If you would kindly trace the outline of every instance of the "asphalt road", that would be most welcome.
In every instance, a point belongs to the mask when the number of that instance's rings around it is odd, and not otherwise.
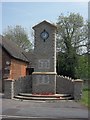
[[[58,118],[57,119],[53,118],[24,118],[26,119],[20,118],[22,119],[14,118],[5,118],[1,120],[3,120],[89,120],[84,118],[84,119],[83,118],[79,119],[71,119],[73,118],[69,119],[71,118],[65,119],[67,118],[60,118],[62,119]]]
[[[73,101],[46,101],[48,102],[42,101],[24,101],[16,100],[6,99],[2,99],[2,108],[0,105],[0,111],[2,111],[2,114],[1,113],[0,118],[1,116],[4,118],[1,120],[89,120],[88,117],[88,109],[84,106],[77,102]]]

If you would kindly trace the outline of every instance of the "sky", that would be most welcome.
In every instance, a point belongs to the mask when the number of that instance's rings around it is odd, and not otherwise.
[[[84,20],[87,20],[88,18],[88,2],[2,2],[0,5],[0,12],[2,12],[2,16],[1,15],[0,17],[2,17],[2,23],[1,21],[0,24],[0,34],[2,34],[2,32],[8,27],[6,26],[11,26],[20,25],[24,28],[25,28],[27,32],[29,35],[30,38],[31,36],[32,27],[38,23],[44,20],[47,20],[51,22],[56,23],[59,15],[62,13],[65,15],[66,15],[71,12],[78,13],[84,17]]]

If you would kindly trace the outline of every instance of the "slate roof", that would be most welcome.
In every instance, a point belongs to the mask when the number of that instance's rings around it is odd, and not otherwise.
[[[25,51],[21,48],[19,46],[18,47],[16,43],[11,40],[9,40],[5,38],[0,36],[0,43],[5,50],[9,53],[9,55],[16,59],[26,62],[29,62],[25,55]]]

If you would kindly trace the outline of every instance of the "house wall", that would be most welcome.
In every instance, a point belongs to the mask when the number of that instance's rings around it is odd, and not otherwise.
[[[11,58],[9,54],[8,54],[4,48],[2,48],[2,79],[1,77],[2,85],[2,93],[4,90],[4,79],[10,78],[9,77],[9,72],[7,75],[7,68],[9,71],[10,68],[11,67],[6,65],[6,61],[7,61],[11,62]]]
[[[0,45],[0,92],[2,92],[2,49]]]
[[[6,72],[5,69],[6,68],[10,69],[8,65],[6,65],[6,61],[9,61],[11,64],[11,59],[10,55],[5,51],[7,50],[2,49],[2,78],[8,78],[9,76],[10,75],[6,76],[8,75],[4,72]]]
[[[22,77],[26,75],[26,68],[28,64],[28,63],[18,60],[13,58],[8,54],[6,50],[3,49],[2,52],[2,78],[5,79],[7,78],[16,79],[20,77]],[[5,72],[5,68],[11,69],[10,70],[10,74],[7,75]],[[10,63],[10,65],[6,65],[6,61],[9,61]]]
[[[2,77],[0,81],[0,91],[3,91],[4,93],[4,79],[9,79],[7,78],[14,79],[18,79],[20,77],[26,76],[26,68],[28,63],[22,61],[12,58],[4,48],[2,48],[2,54],[0,58],[0,68],[2,63],[2,69],[1,74],[2,72]],[[7,65],[6,62],[7,61],[11,62],[10,63],[10,65]],[[10,71],[7,71],[8,70]]]
[[[17,78],[22,77],[26,76],[26,68],[28,63],[27,63],[14,59],[11,60],[10,73],[10,78],[13,79],[19,79]]]

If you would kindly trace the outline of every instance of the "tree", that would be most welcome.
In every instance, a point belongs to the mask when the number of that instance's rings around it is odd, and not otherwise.
[[[7,30],[3,33],[3,35],[4,37],[9,39],[10,40],[14,41],[18,46],[22,48],[26,51],[30,51],[28,50],[32,49],[32,43],[30,41],[26,31],[25,30],[25,29],[18,25],[14,26],[16,27],[8,26]]]
[[[88,54],[83,54],[85,55],[78,55],[78,62],[79,64],[77,68],[76,67],[76,71],[77,77],[85,80],[86,79],[88,79],[88,73],[89,71],[87,70],[90,69],[89,67],[88,69],[88,57],[89,57]]]
[[[62,55],[59,55],[60,58],[58,59],[63,59],[58,63],[59,65],[62,69],[60,72],[64,75],[69,76],[73,78],[77,77],[75,75],[76,68],[78,64],[77,63],[77,54],[81,54],[88,49],[85,48],[87,48],[88,38],[87,40],[88,36],[87,29],[88,29],[87,24],[84,24],[84,22],[83,17],[78,14],[72,13],[71,12],[68,16],[64,16],[63,14],[60,15],[57,22],[57,47],[59,51],[63,53],[63,58]]]

